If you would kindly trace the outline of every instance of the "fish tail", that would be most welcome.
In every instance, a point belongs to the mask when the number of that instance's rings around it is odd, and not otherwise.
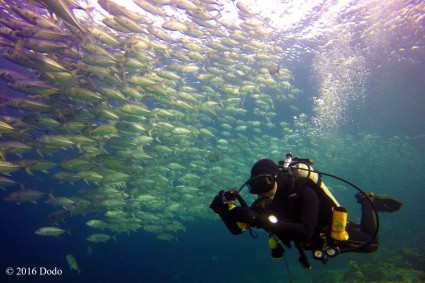
[[[44,158],[43,154],[42,153],[38,148],[36,151],[40,157]]]
[[[30,167],[25,167],[25,170],[29,175],[34,176],[34,175]]]
[[[53,193],[54,193],[55,188],[52,188],[50,192],[48,194],[49,197],[53,199],[56,199]]]

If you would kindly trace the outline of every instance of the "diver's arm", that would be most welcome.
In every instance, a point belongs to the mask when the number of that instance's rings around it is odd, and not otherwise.
[[[301,191],[299,217],[299,221],[295,222],[288,222],[277,220],[277,223],[272,223],[269,221],[266,225],[265,229],[277,235],[281,239],[303,241],[310,241],[315,229],[317,223],[319,207],[319,201],[317,195],[312,188],[305,186]]]
[[[242,233],[245,229],[248,225],[244,223],[240,223],[232,218],[232,216],[230,213],[231,209],[232,209],[236,208],[234,204],[230,202],[224,202],[223,196],[224,192],[222,189],[217,196],[215,196],[211,204],[210,203],[210,208],[216,213],[217,213],[228,229],[233,235],[237,235]]]
[[[248,224],[238,222],[231,219],[231,217],[229,217],[229,212],[231,211],[227,211],[219,215],[220,217],[230,232],[234,235],[238,235],[242,233],[245,229],[247,225]]]
[[[278,236],[282,240],[295,240],[304,242],[309,241],[312,235],[309,231],[310,230],[307,225],[299,223],[294,223],[282,221],[277,220],[277,223],[269,223],[265,224],[263,228],[267,231],[273,233]]]
[[[318,210],[319,200],[314,190],[308,187],[304,187],[300,196],[299,202],[300,208],[297,217],[300,220],[296,222],[287,222],[278,219],[269,213],[259,213],[247,206],[237,207],[227,211],[222,215],[222,219],[235,223],[237,222],[246,223],[250,226],[262,228],[277,235],[282,240],[310,241],[317,223],[318,215]]]

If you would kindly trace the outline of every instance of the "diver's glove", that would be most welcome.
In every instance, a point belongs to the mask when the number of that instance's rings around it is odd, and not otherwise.
[[[247,206],[242,206],[240,207],[236,207],[230,210],[225,213],[225,217],[230,220],[234,222],[238,222],[245,223],[252,227],[262,228],[266,228],[267,221],[267,217],[263,215],[258,213],[254,210],[251,208]]]
[[[210,203],[210,207],[213,211],[221,216],[222,215],[229,209],[227,204],[223,201],[223,195],[224,191],[222,189],[217,196],[215,196],[211,204]]]

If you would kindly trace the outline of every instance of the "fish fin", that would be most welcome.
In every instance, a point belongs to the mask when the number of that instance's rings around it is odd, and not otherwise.
[[[72,77],[78,77],[78,74],[77,76],[79,69],[78,68],[69,72],[70,73]]]
[[[40,150],[36,150],[36,151],[40,157],[44,158],[44,157]]]
[[[49,197],[53,199],[55,199],[54,195],[53,195],[55,188],[52,188],[52,189],[48,194]]]
[[[34,174],[32,172],[30,167],[25,167],[25,170],[29,175],[34,176]]]
[[[167,58],[171,58],[168,48],[167,50],[166,48],[165,53],[165,54]]]
[[[99,141],[98,145],[100,150],[101,150],[101,152],[108,154],[108,151],[106,149],[104,145],[105,145],[104,142],[100,141]]]
[[[162,143],[159,138],[159,135],[154,139],[160,143]]]
[[[86,4],[87,5],[81,5],[81,7],[87,15],[91,18],[93,18],[91,14],[92,10],[95,10],[96,7],[95,6]]]

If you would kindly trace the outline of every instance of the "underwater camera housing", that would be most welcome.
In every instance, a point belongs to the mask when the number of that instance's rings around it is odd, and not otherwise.
[[[245,200],[241,197],[238,191],[234,189],[231,189],[231,190],[224,192],[222,198],[223,203],[234,203],[237,199],[241,205],[242,206],[248,206],[248,205]]]

